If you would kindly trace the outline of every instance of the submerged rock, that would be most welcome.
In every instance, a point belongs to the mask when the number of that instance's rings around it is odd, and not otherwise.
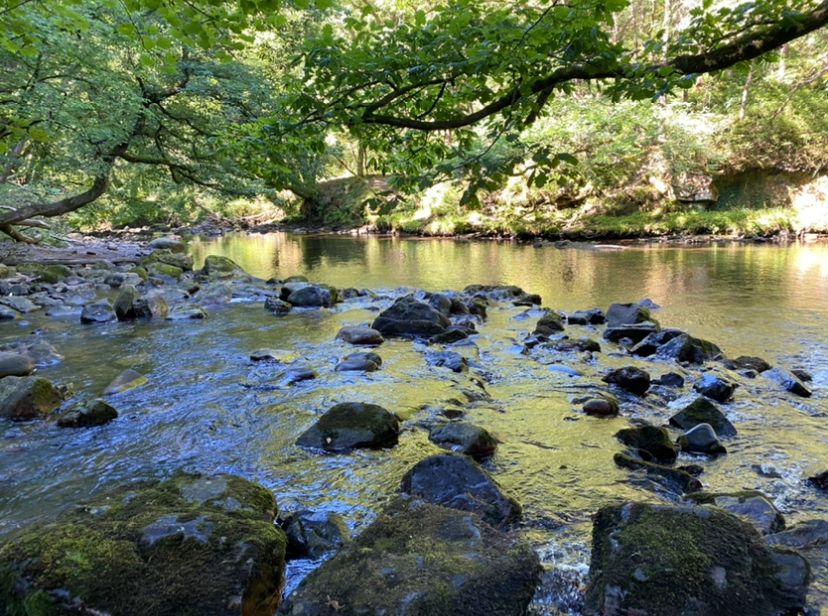
[[[377,405],[364,403],[350,402],[336,405],[323,414],[313,426],[300,436],[296,443],[300,446],[314,448],[332,452],[342,452],[357,448],[389,448],[397,445],[400,428],[400,421],[394,414]]]
[[[623,429],[616,433],[616,438],[622,443],[633,449],[645,460],[671,464],[677,459],[677,449],[671,440],[668,431],[664,428],[648,425],[639,427]]]
[[[633,471],[643,471],[647,477],[671,491],[678,494],[689,493],[700,491],[703,487],[700,481],[688,472],[684,470],[641,460],[617,452],[613,458],[616,465]]]
[[[530,546],[514,536],[497,531],[472,514],[421,502],[401,500],[395,503],[356,539],[310,574],[293,594],[286,599],[279,612],[281,616],[327,616],[368,614],[439,616],[524,616],[538,583],[541,570],[537,556]]]
[[[393,305],[381,313],[374,321],[372,327],[386,337],[404,336],[423,337],[430,337],[445,332],[450,325],[449,318],[427,304],[418,301],[411,296],[407,296],[397,300]]]
[[[454,351],[442,351],[440,352],[430,352],[426,354],[426,359],[429,365],[437,367],[444,367],[456,373],[465,372],[468,368],[468,361],[465,357]]]
[[[266,489],[238,477],[224,475],[211,478],[178,474],[163,482],[130,483],[82,507],[77,507],[62,515],[55,523],[31,526],[0,547],[0,564],[5,582],[0,586],[0,603],[9,613],[33,615],[108,614],[115,616],[180,616],[184,614],[226,616],[271,616],[279,604],[283,581],[286,538],[272,522],[277,508],[272,495]]]
[[[601,508],[594,518],[590,581],[585,598],[584,615],[620,616],[626,614],[646,614],[650,616],[692,616],[721,614],[731,616],[773,616],[803,608],[808,581],[808,565],[801,556],[792,552],[778,552],[766,545],[759,534],[748,524],[724,511],[707,508],[629,503]]]
[[[85,406],[75,410],[70,411],[59,418],[57,424],[60,427],[75,428],[99,426],[118,418],[118,413],[116,409],[103,400],[98,399]]]
[[[350,344],[365,346],[379,346],[385,341],[381,333],[375,329],[369,327],[353,326],[351,327],[343,327],[337,334],[336,338]]]
[[[763,493],[755,491],[743,491],[730,493],[720,493],[700,492],[686,496],[685,498],[699,505],[713,505],[743,519],[751,524],[762,534],[768,534],[780,532],[785,529],[785,521],[783,516]]]
[[[488,431],[481,427],[467,422],[452,422],[432,429],[429,434],[429,440],[441,447],[459,453],[466,454],[477,460],[482,460],[494,454],[497,447],[498,442]]]
[[[734,437],[737,433],[736,429],[714,403],[704,397],[699,397],[679,412],[674,415],[669,419],[669,423],[684,430],[689,430],[700,424],[709,424],[719,437]]]
[[[597,416],[601,417],[614,416],[618,415],[619,409],[619,404],[616,398],[608,394],[602,394],[599,396],[588,400],[584,403],[582,408],[585,413],[592,416]]]
[[[587,338],[573,339],[565,337],[560,339],[550,340],[542,343],[541,348],[562,353],[585,352],[600,352],[601,348],[599,343],[591,339]]]
[[[732,370],[750,370],[757,373],[761,373],[771,369],[772,367],[768,362],[761,358],[752,356],[740,356],[734,359],[729,359],[724,362],[725,367]]]
[[[114,395],[146,384],[148,380],[145,376],[132,369],[127,369],[120,373],[104,390],[104,395]]]
[[[824,490],[828,490],[828,470],[818,474],[808,478],[808,482],[814,486],[820,489]]]
[[[650,387],[650,375],[645,371],[635,367],[629,366],[610,371],[609,373],[602,378],[603,382],[614,384],[621,388],[640,396],[644,395]]]
[[[56,409],[62,403],[62,396],[59,390],[48,380],[32,376],[6,376],[0,380],[0,417],[18,421],[34,419],[45,415]]]
[[[709,373],[703,375],[693,386],[694,390],[710,398],[719,402],[726,402],[731,398],[738,385],[722,377]]]
[[[713,427],[706,423],[700,423],[687,431],[678,439],[677,444],[682,451],[693,453],[699,453],[714,456],[725,454],[727,453],[726,448],[721,444]]]
[[[335,370],[339,372],[346,371],[352,371],[373,372],[379,370],[382,364],[382,359],[378,354],[371,352],[366,353],[353,353],[346,356],[336,365]]]
[[[656,353],[657,357],[667,358],[676,361],[699,365],[707,361],[715,359],[721,356],[721,351],[719,347],[713,343],[702,339],[696,338],[684,333],[682,333],[657,348]]]
[[[798,396],[803,397],[811,397],[812,392],[796,375],[789,371],[778,368],[774,368],[763,372],[763,376],[768,379],[779,385],[785,390]]]
[[[271,361],[281,363],[290,363],[296,361],[301,356],[295,351],[293,351],[278,349],[263,348],[252,351],[249,358],[253,361]]]
[[[475,513],[488,523],[496,527],[505,525],[518,519],[521,514],[521,507],[514,499],[504,493],[494,479],[471,459],[461,455],[449,454],[437,454],[420,461],[404,475],[401,485],[402,492],[434,504]]]
[[[174,306],[169,312],[166,317],[167,320],[177,321],[184,320],[202,320],[206,318],[207,314],[204,309],[198,306],[181,304],[183,305]]]
[[[302,558],[319,559],[327,553],[338,550],[350,540],[350,534],[342,517],[332,512],[313,512],[305,510],[289,514],[282,520],[281,525],[287,537],[287,559]]]

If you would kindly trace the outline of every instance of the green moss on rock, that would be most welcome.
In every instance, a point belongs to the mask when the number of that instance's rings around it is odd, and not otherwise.
[[[67,276],[71,275],[71,271],[67,266],[59,264],[50,264],[29,263],[18,266],[18,271],[38,279],[44,282],[52,284],[56,283]]]
[[[808,564],[794,553],[781,554],[769,548],[750,525],[724,511],[703,507],[658,506],[639,502],[602,508],[594,518],[590,582],[586,593],[584,613],[590,615],[646,614],[650,616],[686,616],[704,614],[727,614],[731,616],[769,616],[802,608],[808,580]],[[796,561],[800,578],[794,581],[786,574],[797,568],[780,564],[780,558]]]
[[[28,528],[0,546],[0,604],[8,615],[33,616],[104,613],[114,616],[151,616],[213,615],[270,616],[278,606],[283,579],[286,538],[272,522],[277,507],[271,494],[261,487],[234,476],[206,477],[180,474],[167,481],[154,481],[122,487],[91,503],[64,514],[57,522]]]
[[[55,410],[62,402],[61,392],[49,381],[43,378],[31,376],[22,377],[8,376],[0,379],[0,417],[16,420],[28,420],[43,416]]]

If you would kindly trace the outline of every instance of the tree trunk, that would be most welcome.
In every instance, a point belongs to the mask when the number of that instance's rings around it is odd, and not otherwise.
[[[753,62],[749,66],[748,74],[745,81],[742,91],[739,114],[739,120],[745,120],[747,109],[749,101],[750,89],[753,80],[754,68]]]

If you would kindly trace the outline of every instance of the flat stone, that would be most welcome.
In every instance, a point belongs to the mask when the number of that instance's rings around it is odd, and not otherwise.
[[[104,395],[114,395],[146,384],[148,380],[145,376],[132,369],[127,369],[119,374],[104,390]]]
[[[103,301],[84,306],[80,318],[81,323],[86,324],[108,323],[117,320],[117,316],[113,309],[112,305],[107,301]]]
[[[370,327],[354,326],[356,327],[342,327],[335,338],[354,345],[371,346],[379,346],[384,342],[384,338],[380,332]]]

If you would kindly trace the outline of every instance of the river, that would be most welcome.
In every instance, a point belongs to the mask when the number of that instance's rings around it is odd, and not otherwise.
[[[72,431],[39,422],[0,425],[0,533],[46,518],[116,481],[169,474],[176,469],[236,473],[272,488],[283,511],[301,508],[335,510],[358,532],[396,491],[401,477],[412,464],[435,451],[424,428],[442,408],[454,405],[467,378],[424,363],[424,345],[394,339],[379,347],[383,370],[370,374],[334,372],[335,362],[349,350],[333,339],[341,326],[372,322],[377,305],[367,299],[346,302],[331,310],[295,312],[278,320],[258,303],[239,301],[212,311],[204,322],[118,323],[81,328],[76,315],[58,318],[36,316],[0,325],[0,341],[18,338],[36,329],[65,356],[61,363],[38,371],[49,379],[72,384],[81,396],[97,395],[125,367],[147,374],[150,384],[115,397],[121,418],[98,429]],[[828,516],[828,499],[803,483],[804,478],[828,468],[828,244],[788,245],[721,244],[699,247],[630,246],[622,249],[581,245],[562,247],[449,240],[296,236],[280,233],[191,241],[197,267],[207,254],[226,255],[260,278],[299,275],[334,286],[390,290],[409,286],[428,290],[461,289],[469,283],[512,283],[543,297],[543,305],[566,311],[648,298],[660,306],[655,314],[661,323],[716,342],[730,356],[757,355],[781,366],[806,368],[813,376],[814,397],[806,400],[770,390],[761,379],[744,379],[726,413],[740,430],[723,457],[703,463],[705,488],[721,491],[758,489],[770,496],[790,522]],[[475,406],[467,417],[494,433],[502,442],[486,469],[525,507],[519,530],[536,547],[545,565],[576,584],[589,567],[590,515],[600,506],[623,499],[666,499],[613,464],[612,456],[623,448],[612,436],[635,416],[659,423],[692,398],[691,392],[668,404],[622,397],[622,415],[613,419],[584,418],[571,401],[600,385],[601,372],[630,362],[609,344],[598,361],[582,363],[565,358],[556,363],[534,361],[520,353],[520,338],[533,327],[539,312],[503,305],[492,309],[473,347],[462,347],[492,398],[491,404]],[[323,456],[297,448],[293,443],[321,411],[344,399],[379,403],[407,420],[395,449]],[[318,379],[291,386],[279,384],[277,367],[249,362],[249,352],[262,346],[288,350],[319,373]],[[538,594],[536,608],[568,606],[560,579]],[[314,564],[298,560],[288,570],[291,589]],[[828,606],[828,586],[822,577],[812,587],[815,604]],[[673,369],[671,365],[642,361],[655,376]],[[578,333],[600,340],[600,332],[579,327]]]

